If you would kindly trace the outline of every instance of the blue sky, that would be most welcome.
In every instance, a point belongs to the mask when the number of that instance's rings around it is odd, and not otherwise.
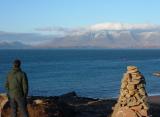
[[[160,17],[159,13],[160,9],[160,0],[0,0],[0,31],[17,32],[34,32],[36,28],[50,27],[54,26],[71,27],[78,27],[90,25],[98,23],[111,22],[134,23],[147,23],[160,24]]]

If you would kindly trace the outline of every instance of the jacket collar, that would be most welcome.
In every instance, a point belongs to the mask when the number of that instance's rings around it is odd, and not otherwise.
[[[17,68],[13,67],[12,71],[14,72],[18,72],[21,71],[21,68]]]

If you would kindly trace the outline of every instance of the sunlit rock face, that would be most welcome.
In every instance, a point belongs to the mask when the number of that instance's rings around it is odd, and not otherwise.
[[[1,117],[2,110],[5,104],[7,103],[8,99],[6,95],[7,94],[0,94],[0,117]]]
[[[128,66],[127,68],[127,72],[125,73],[121,83],[120,95],[118,99],[117,104],[114,106],[113,111],[112,117],[149,117],[149,115],[148,110],[149,112],[148,97],[145,88],[145,84],[146,84],[144,76],[140,73],[137,67],[133,66]]]

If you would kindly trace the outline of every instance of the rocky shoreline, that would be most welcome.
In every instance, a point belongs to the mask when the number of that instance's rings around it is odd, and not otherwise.
[[[79,97],[75,92],[71,92],[60,96],[48,97],[34,96],[28,97],[28,105],[27,105],[30,116],[31,117],[110,117],[112,112],[113,112],[112,107],[117,103],[116,99],[95,99],[83,97]],[[160,110],[160,105],[155,103],[150,102],[150,110],[149,110],[152,116],[153,117],[158,117]],[[4,106],[2,110],[2,117],[9,117],[10,109],[8,101]],[[0,95],[0,103],[1,105],[4,99],[5,101],[4,95]]]

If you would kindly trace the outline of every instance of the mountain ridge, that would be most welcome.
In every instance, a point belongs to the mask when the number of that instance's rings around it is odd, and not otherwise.
[[[40,49],[64,48],[108,48],[106,49],[113,48],[136,48],[160,48],[160,27],[159,25],[149,24],[142,24],[112,23],[104,23],[100,24],[96,24],[87,27],[75,28],[53,27],[53,28],[48,27],[39,29],[35,29],[42,32],[36,33],[14,33],[2,31],[0,31],[0,49],[7,49],[7,48],[11,49],[18,48],[27,49],[31,48]]]

